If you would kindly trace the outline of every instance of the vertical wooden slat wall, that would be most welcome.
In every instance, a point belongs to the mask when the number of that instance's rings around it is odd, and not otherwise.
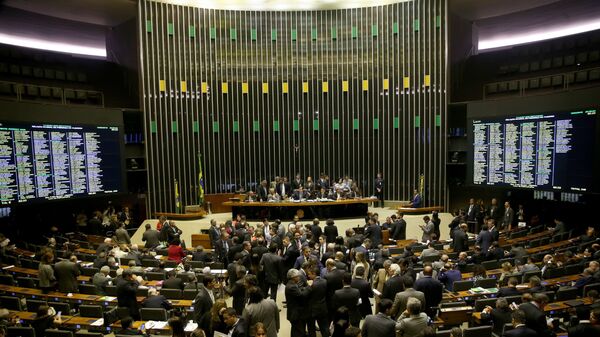
[[[196,204],[198,199],[198,155],[202,153],[205,193],[231,192],[242,186],[248,190],[263,179],[272,180],[275,175],[292,177],[297,173],[317,179],[320,172],[325,172],[333,179],[348,175],[360,184],[364,195],[372,195],[375,173],[383,172],[386,182],[386,200],[408,200],[424,174],[426,204],[446,204],[446,169],[447,0],[417,0],[382,6],[320,11],[270,11],[220,10],[181,6],[148,0],[139,2],[139,41],[148,177],[148,216],[157,211],[175,212],[175,179],[179,182],[182,205]]]

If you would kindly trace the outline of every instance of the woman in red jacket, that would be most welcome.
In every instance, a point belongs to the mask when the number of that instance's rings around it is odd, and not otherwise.
[[[174,239],[170,244],[168,248],[168,260],[177,261],[175,262],[180,263],[181,261],[186,255],[184,251],[180,245],[180,240],[178,239]]]

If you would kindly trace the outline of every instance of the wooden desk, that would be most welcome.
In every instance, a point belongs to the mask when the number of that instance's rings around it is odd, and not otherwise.
[[[502,269],[491,269],[493,270],[487,270],[486,272],[487,277],[498,276],[502,274]],[[468,272],[466,273],[462,273],[462,278],[463,280],[472,278],[473,277],[473,273],[472,272]]]
[[[566,240],[558,242],[552,243],[542,246],[531,248],[526,249],[526,250],[529,255],[543,252],[551,250],[555,250],[555,249],[574,244],[575,243],[570,240]]]
[[[83,248],[78,248],[74,251],[77,253],[81,253],[85,254],[96,255],[96,250]]]
[[[546,312],[557,311],[568,309],[572,307],[565,303],[568,301],[558,301],[556,302],[548,303],[544,308],[545,313]],[[475,323],[477,324],[481,324],[481,312],[473,312],[472,315],[472,319],[473,317]],[[593,303],[593,301],[589,298],[588,297],[584,298],[576,299],[583,301],[584,305],[588,305]]]
[[[400,206],[402,207],[398,207],[398,213],[409,214],[420,214],[431,213],[434,211],[442,212],[445,208],[442,206],[435,206],[416,208],[408,207],[404,207]]]
[[[204,218],[207,214],[204,210],[200,210],[199,212],[187,213],[175,213],[159,212],[155,212],[155,216],[158,218],[162,216],[164,216],[171,220],[192,220]]]
[[[244,214],[249,219],[261,219],[265,218],[272,219],[291,219],[297,215],[300,219],[327,218],[340,218],[361,217],[366,215],[368,210],[368,205],[376,200],[376,198],[360,198],[335,201],[307,201],[295,202],[291,201],[271,202],[247,202],[227,201],[222,204],[232,208],[232,218],[239,214]]]
[[[23,249],[15,247],[14,249],[10,249],[6,251],[12,254],[12,255],[19,256],[24,256],[30,258],[36,257],[34,256],[37,255],[33,252]]]
[[[458,325],[468,321],[473,311],[473,307],[469,306],[464,306],[460,307],[440,308],[439,312],[439,316],[444,322],[444,324],[451,325]]]
[[[523,237],[512,239],[508,239],[503,242],[500,239],[500,244],[503,245],[510,245],[518,243],[521,243],[537,239],[544,237],[549,236],[555,231],[552,230],[548,230],[531,235],[527,235]]]

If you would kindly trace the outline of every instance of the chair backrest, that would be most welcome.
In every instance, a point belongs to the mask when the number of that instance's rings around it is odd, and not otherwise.
[[[416,245],[412,247],[412,252],[415,253],[419,253],[423,251],[426,247],[425,245]]]
[[[463,337],[491,337],[492,335],[492,326],[480,326],[478,327],[473,327],[463,330]]]
[[[476,312],[480,312],[487,306],[491,306],[489,307],[495,308],[495,304],[497,300],[497,298],[489,298],[485,299],[479,299],[475,301],[475,307],[474,311]]]
[[[514,302],[516,304],[521,304],[522,302],[522,296],[520,295],[515,295],[513,296],[509,296],[505,297],[505,298],[509,304]]]
[[[76,332],[75,335],[75,337],[103,337],[105,336],[101,333],[83,332]]]
[[[569,300],[576,299],[579,291],[578,288],[569,286],[565,286],[559,288],[556,293],[556,300],[559,301]]]
[[[115,285],[105,286],[105,291],[108,296],[117,296],[117,289]]]
[[[451,330],[440,330],[436,331],[436,337],[450,337],[451,335]]]
[[[510,330],[514,328],[513,327],[512,323],[505,323],[503,327],[502,333],[503,337],[505,332]]]
[[[467,306],[467,303],[464,301],[460,301],[456,302],[452,302],[440,303],[440,308],[451,308]]]
[[[545,291],[544,294],[546,294],[549,300],[549,302],[554,302],[555,300],[555,292],[553,291]]]
[[[168,299],[172,299],[177,300],[182,299],[182,291],[179,289],[164,289],[164,288],[160,290],[160,293],[166,297]]]
[[[438,254],[436,255],[432,255],[426,256],[422,258],[422,262],[426,263],[427,262],[434,262],[439,260],[440,259],[440,255]]]
[[[92,277],[97,273],[99,272],[99,269],[97,268],[90,267],[86,268],[82,268],[82,275]]]
[[[34,279],[30,277],[17,277],[16,282],[17,280],[17,284],[19,287],[30,288],[37,288],[36,282],[35,279]]]
[[[145,320],[143,321],[150,320],[163,321],[167,321],[167,313],[165,309],[159,308],[141,308],[140,311],[141,320]]]
[[[587,293],[591,290],[595,290],[600,292],[600,283],[591,283],[593,284],[589,284],[585,286],[584,285],[583,292],[583,296],[586,297],[587,297]]]
[[[147,280],[152,281],[160,281],[165,280],[165,273],[163,272],[147,272],[146,275]]]
[[[500,267],[503,263],[508,262],[512,265],[514,266],[515,262],[515,258],[504,258],[499,260],[499,265]]]
[[[189,273],[185,272],[186,273],[179,273],[175,276],[180,279],[185,283],[189,282],[191,278]]]
[[[7,330],[7,336],[10,337],[35,337],[35,330],[31,327],[8,327]]]
[[[184,289],[183,292],[183,299],[186,300],[194,300],[198,293],[198,290],[196,289]]]
[[[537,239],[530,241],[529,247],[531,248],[535,248],[541,246],[541,241],[540,239]]]
[[[46,303],[45,301],[30,299],[26,299],[26,304],[28,313],[29,312],[37,312],[39,306]]]
[[[388,251],[390,255],[390,256],[396,254],[402,254],[404,249],[399,247],[391,247],[389,248],[388,247]]]
[[[22,310],[20,298],[19,298],[15,296],[0,296],[0,303],[2,307],[11,310],[21,311]]]
[[[81,317],[86,317],[103,318],[103,307],[99,305],[80,305],[79,308],[79,312]]]
[[[165,268],[176,268],[178,266],[178,262],[176,261],[169,260],[165,260],[164,263]]]
[[[80,284],[79,287],[79,292],[83,294],[94,295],[98,294],[97,293],[97,290],[95,286],[92,284]]]
[[[56,312],[60,312],[59,311],[66,315],[68,315],[70,311],[70,305],[69,303],[61,302],[48,302],[48,305],[53,308],[54,308]]]
[[[582,264],[571,264],[573,265],[568,265],[564,268],[565,272],[565,275],[572,275],[580,273],[584,270],[584,265]]]
[[[484,279],[479,279],[475,281],[475,287],[490,288],[495,288],[497,284],[497,280],[494,278],[486,278]]]
[[[46,330],[45,331],[45,337],[73,337],[73,333],[72,331],[64,330],[48,329]]]
[[[531,277],[536,276],[540,278],[541,278],[541,271],[528,271],[530,272],[525,272],[523,275],[523,281],[521,282],[525,283],[528,282]]]
[[[546,270],[544,274],[544,279],[547,279],[561,277],[565,275],[566,268],[552,268],[547,270]]]
[[[496,269],[500,267],[500,262],[497,260],[493,260],[489,261],[486,261],[482,262],[482,266],[487,270],[489,270]]]
[[[224,263],[220,262],[214,262],[210,264],[210,268],[213,269],[224,269]]]
[[[15,284],[14,279],[12,275],[4,274],[0,274],[0,284],[12,286]]]
[[[465,291],[470,289],[473,288],[474,284],[475,283],[471,280],[466,280],[462,281],[456,281],[453,283],[453,287],[452,287],[454,292]]]

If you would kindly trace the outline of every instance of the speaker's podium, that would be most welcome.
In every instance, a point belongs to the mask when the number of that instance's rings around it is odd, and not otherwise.
[[[185,213],[179,213],[159,212],[155,212],[155,216],[158,217],[164,216],[171,220],[191,220],[200,219],[206,216],[207,212],[203,208],[201,205],[190,205],[185,207]]]

